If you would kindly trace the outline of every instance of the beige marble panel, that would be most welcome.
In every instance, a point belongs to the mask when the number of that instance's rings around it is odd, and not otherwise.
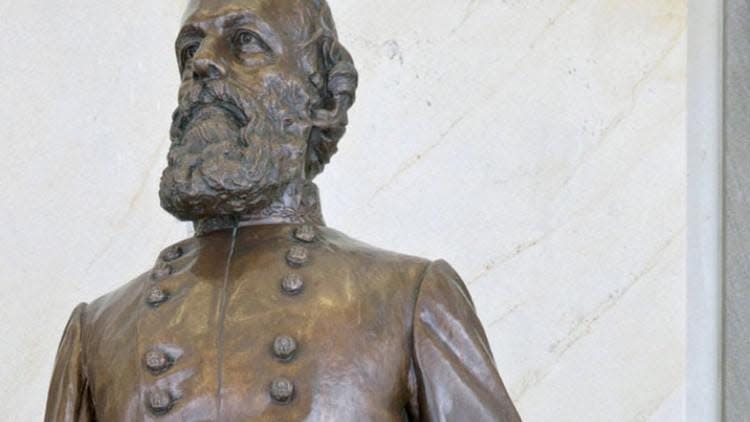
[[[376,2],[330,0],[342,37],[362,72],[359,99],[351,113],[351,130],[320,181],[328,224],[381,247],[450,261],[467,280],[488,331],[502,373],[525,421],[681,421],[684,377],[685,121],[685,0],[383,0]],[[4,340],[0,346],[0,413],[9,420],[40,420],[56,344],[66,319],[76,302],[90,300],[146,270],[162,247],[186,235],[186,228],[158,209],[157,183],[167,147],[169,120],[178,79],[171,50],[181,4],[140,1],[117,5],[91,0],[53,4],[33,0],[0,4],[3,67],[0,133],[7,148],[0,158],[0,184],[4,196],[0,212],[6,231],[0,257],[0,279],[7,286],[0,305]]]

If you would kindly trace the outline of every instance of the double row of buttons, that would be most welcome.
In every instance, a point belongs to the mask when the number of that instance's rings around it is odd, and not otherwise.
[[[152,283],[146,295],[146,302],[150,308],[157,308],[169,300],[170,294],[160,286],[159,282],[173,273],[173,268],[170,263],[182,257],[184,253],[181,247],[177,246],[166,250],[150,275]],[[298,269],[309,263],[309,252],[305,244],[310,244],[316,241],[317,235],[315,228],[310,225],[301,225],[295,230],[293,235],[295,240],[302,243],[293,245],[286,254],[286,262],[291,269]],[[146,353],[142,360],[146,369],[152,376],[157,376],[167,373],[177,361],[177,356],[159,348],[154,348]],[[146,404],[151,413],[158,416],[168,413],[174,405],[175,399],[169,390],[155,387],[147,391]],[[293,360],[298,349],[298,342],[290,335],[280,335],[274,339],[272,346],[272,353],[277,360],[282,363],[287,363]],[[295,384],[290,380],[282,376],[273,380],[269,387],[269,395],[275,403],[282,404],[290,403],[295,395]],[[305,287],[304,281],[300,275],[294,272],[290,272],[281,280],[281,289],[284,294],[291,297],[301,294]]]

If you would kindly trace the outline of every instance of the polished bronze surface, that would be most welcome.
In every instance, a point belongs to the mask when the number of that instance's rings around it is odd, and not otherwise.
[[[346,127],[348,110],[354,102],[358,77],[352,59],[340,43],[325,0],[192,0],[176,44],[182,82],[171,134],[172,142],[159,193],[164,208],[178,218],[194,222],[196,236],[164,249],[151,270],[115,291],[74,310],[60,344],[48,398],[46,422],[188,421],[468,421],[516,422],[520,420],[497,371],[489,345],[466,286],[448,264],[390,252],[357,241],[324,225],[314,178],[330,160]]]

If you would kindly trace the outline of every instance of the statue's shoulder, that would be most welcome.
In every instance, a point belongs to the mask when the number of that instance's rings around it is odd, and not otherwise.
[[[327,227],[321,227],[319,229],[324,240],[328,243],[336,247],[338,251],[343,252],[359,254],[364,254],[377,260],[392,261],[400,261],[409,262],[413,261],[426,262],[427,259],[377,246],[370,243],[351,236],[333,228]]]
[[[329,250],[330,259],[352,267],[361,272],[394,273],[404,279],[417,279],[424,271],[431,261],[425,258],[385,249],[351,237],[337,230],[325,227],[320,230],[323,238],[325,249]]]
[[[184,240],[165,248],[159,253],[153,266],[145,272],[118,288],[90,302],[86,307],[86,316],[92,324],[106,324],[109,319],[119,321],[128,320],[127,315],[135,315],[137,309],[141,308],[143,304],[155,306],[159,306],[160,292],[152,289],[161,279],[165,279],[187,268],[192,264],[200,246],[197,238],[193,237]]]

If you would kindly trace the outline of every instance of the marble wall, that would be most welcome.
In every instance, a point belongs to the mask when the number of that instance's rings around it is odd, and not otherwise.
[[[320,182],[328,225],[374,244],[407,253],[448,260],[460,271],[473,293],[501,371],[525,421],[683,421],[685,333],[685,146],[686,0],[383,0],[376,2],[330,0],[342,38],[358,63],[362,81],[348,134]],[[0,412],[6,420],[40,420],[56,346],[69,313],[79,301],[90,301],[147,269],[161,248],[186,236],[188,228],[159,210],[156,191],[168,144],[168,128],[178,80],[172,49],[182,3],[137,0],[123,4],[90,0],[50,2],[1,2],[0,55],[3,59],[0,133],[6,146],[0,158],[1,218],[5,226],[0,259],[2,341],[0,345]]]

